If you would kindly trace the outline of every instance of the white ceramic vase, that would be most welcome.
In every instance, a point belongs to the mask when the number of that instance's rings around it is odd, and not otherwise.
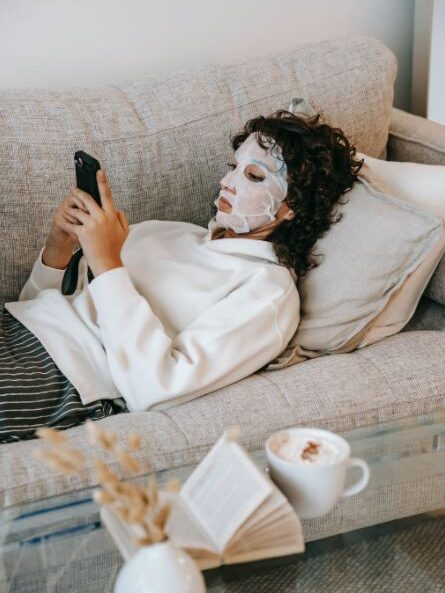
[[[114,593],[206,593],[206,587],[202,574],[194,560],[184,551],[175,546],[172,542],[166,541],[141,548],[135,555],[126,562],[119,572],[115,584]]]

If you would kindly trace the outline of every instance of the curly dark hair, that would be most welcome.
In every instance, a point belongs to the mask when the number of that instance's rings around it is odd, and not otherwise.
[[[335,205],[344,203],[339,199],[351,189],[364,160],[355,160],[356,148],[349,143],[342,130],[320,122],[320,114],[308,118],[296,115],[286,110],[278,110],[267,117],[259,116],[248,120],[243,129],[231,138],[232,147],[235,151],[247,138],[251,133],[255,133],[259,145],[265,149],[269,147],[273,150],[278,143],[287,166],[288,191],[286,201],[296,215],[292,220],[286,220],[265,239],[272,242],[279,262],[289,268],[293,268],[298,277],[305,275],[309,269],[316,267],[320,264],[315,258],[319,255],[310,252],[318,239],[322,237],[331,226],[339,221],[342,216],[335,211]]]

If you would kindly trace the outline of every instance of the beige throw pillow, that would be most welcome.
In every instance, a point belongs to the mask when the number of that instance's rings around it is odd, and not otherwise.
[[[344,216],[355,215],[359,229],[374,230],[374,242],[367,253],[363,251],[365,232],[362,241],[350,230],[352,225],[342,227],[343,242],[337,229],[331,228],[326,237],[317,243],[317,252],[324,251],[330,270],[326,270],[325,277],[316,270],[310,271],[305,279],[299,282],[300,295],[306,304],[314,293],[316,298],[309,308],[302,305],[300,326],[285,350],[264,368],[270,370],[282,368],[323,354],[347,352],[366,346],[400,331],[412,316],[427,285],[430,297],[445,303],[445,283],[440,280],[445,277],[445,190],[445,166],[394,162],[374,158],[358,153],[358,158],[364,158],[365,163],[359,173],[362,184],[369,190],[368,220],[365,211],[358,212],[349,205],[359,189],[357,184],[346,196],[350,200],[343,208]],[[392,243],[380,233],[378,223],[379,211],[388,204],[391,199],[395,207],[403,200],[414,206],[414,210],[405,209],[407,226],[400,220],[396,225]],[[422,212],[437,215],[428,238],[428,231],[420,240],[417,258],[415,254],[415,234],[411,234],[409,222],[412,215],[422,217]],[[292,99],[288,109],[298,115],[311,116],[317,113],[305,99],[299,97]],[[340,266],[336,267],[343,246],[346,255],[354,255],[350,271],[356,279],[342,274]],[[379,277],[375,275],[375,266],[379,257],[385,266],[393,267],[385,289],[384,265],[380,271],[381,290],[376,292]],[[366,290],[357,298],[356,285],[361,282],[369,291],[369,300],[366,304]],[[344,293],[351,287],[349,302],[349,323]],[[405,260],[401,255],[411,243],[411,258]],[[388,249],[388,260],[381,256],[385,242]],[[394,221],[394,211],[390,209],[388,221]],[[344,279],[341,288],[336,273]],[[350,327],[349,337],[345,337],[345,330]],[[434,273],[433,281],[427,284]],[[333,282],[328,282],[330,274]],[[375,199],[380,193],[380,200]]]
[[[376,159],[359,153],[359,158],[364,158],[368,168],[372,173],[374,180],[376,176],[385,186],[387,191],[393,195],[417,205],[428,209],[445,219],[445,166],[410,162],[399,162]],[[438,262],[432,279],[426,287],[425,294],[445,306],[445,256]]]
[[[429,165],[414,163],[401,163],[376,159],[359,153],[359,158],[364,158],[365,164],[359,173],[374,187],[378,186],[382,191],[399,197],[419,206],[424,207],[433,212],[445,220],[445,167],[438,165]],[[404,284],[395,291],[385,308],[372,322],[368,330],[364,332],[356,347],[360,348],[366,346],[399,332],[408,323],[415,311],[419,301],[440,262],[444,264],[445,244],[445,229],[442,237],[423,261],[408,277]]]
[[[386,188],[382,183],[379,187],[368,171],[368,181],[365,175],[357,179],[352,190],[346,193],[347,203],[337,207],[344,217],[315,245],[315,252],[325,254],[322,263],[298,281],[301,303],[301,316],[300,325],[285,351],[265,368],[272,370],[324,354],[350,351],[399,331],[411,316],[420,297],[419,286],[423,289],[444,249],[444,226],[441,218],[426,209],[377,190]],[[407,299],[402,311],[397,304],[390,308],[399,294],[403,294],[407,286]],[[417,277],[412,278],[412,274],[424,261],[427,265]],[[388,305],[389,315],[385,319],[384,312]]]

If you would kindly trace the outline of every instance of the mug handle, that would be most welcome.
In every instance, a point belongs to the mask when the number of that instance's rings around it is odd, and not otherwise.
[[[367,485],[369,481],[370,473],[369,467],[367,463],[363,460],[359,458],[350,458],[348,462],[348,469],[351,467],[359,467],[363,472],[363,476],[354,484],[353,484],[343,492],[342,497],[349,497],[357,494],[363,490]]]

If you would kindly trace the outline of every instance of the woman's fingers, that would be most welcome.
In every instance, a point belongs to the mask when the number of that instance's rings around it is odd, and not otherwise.
[[[76,206],[87,213],[88,211],[81,200],[76,196],[74,195],[70,195],[69,198],[70,198],[68,202],[70,205],[75,206]]]
[[[79,228],[81,227],[77,224],[72,224],[66,221],[65,220],[63,227],[65,231],[73,237],[76,241],[79,241],[79,237],[77,233]]]
[[[124,211],[117,211],[117,215],[119,219],[120,223],[126,234],[128,234],[129,230],[129,225],[125,214]]]
[[[96,214],[101,212],[101,208],[96,202],[92,196],[86,192],[74,186],[70,187],[70,195],[78,200],[77,202],[82,209],[87,212],[91,214]]]
[[[66,213],[65,212],[64,217],[68,222],[73,223],[75,224],[77,221],[77,219],[76,219],[68,213]]]
[[[84,224],[90,217],[90,215],[79,208],[68,207],[66,211],[66,215],[69,216],[73,219],[75,224],[78,220],[81,224]]]
[[[58,224],[59,224],[60,228],[61,228],[68,234],[77,242],[78,242],[78,237],[76,231],[76,230],[80,228],[80,224],[77,220],[73,223],[69,222],[69,221],[66,216],[62,216]]]
[[[110,212],[116,211],[115,205],[112,196],[110,187],[109,187],[105,172],[103,169],[98,169],[96,176],[98,184],[99,193],[100,193],[102,207],[105,212]]]

